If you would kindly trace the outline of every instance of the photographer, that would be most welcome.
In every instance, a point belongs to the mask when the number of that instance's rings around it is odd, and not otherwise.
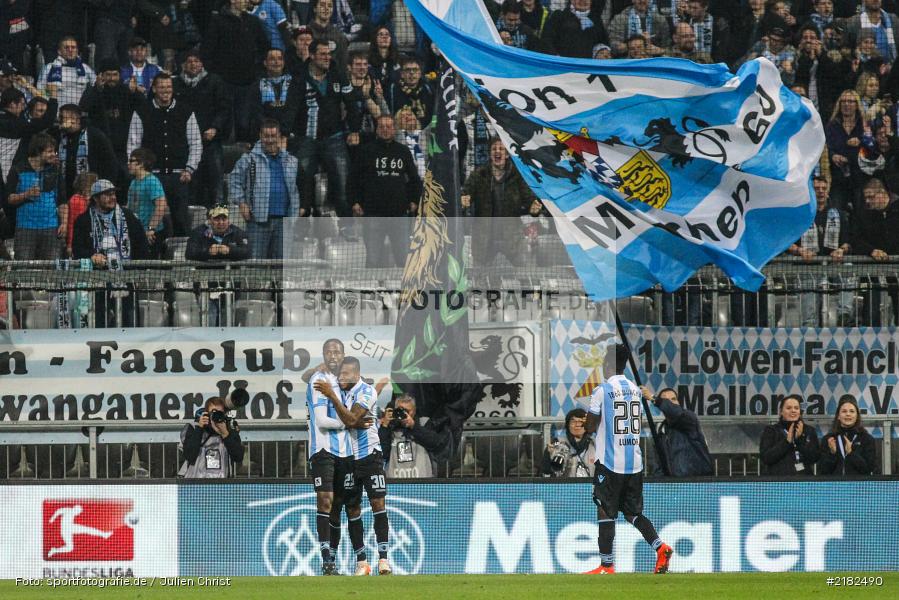
[[[595,445],[592,436],[586,435],[585,427],[586,419],[586,411],[582,408],[576,408],[566,413],[565,426],[565,437],[554,441],[545,448],[543,457],[542,476],[547,477],[592,477],[594,472],[595,454]]]
[[[387,478],[427,478],[436,476],[437,467],[435,454],[445,454],[445,450],[451,443],[451,437],[448,430],[437,427],[435,423],[426,417],[416,419],[416,400],[411,395],[405,394],[395,399],[395,408],[387,408],[381,419],[378,432],[387,467]]]
[[[769,475],[812,475],[814,465],[819,457],[819,444],[815,429],[811,426],[806,426],[801,417],[800,396],[790,394],[781,401],[779,422],[768,426],[763,431],[760,442],[760,458],[765,467],[765,473]]]
[[[204,409],[199,414],[195,422],[186,425],[181,434],[181,447],[185,460],[178,473],[181,478],[228,478],[230,462],[238,463],[242,461],[244,453],[237,422],[225,415],[225,402],[220,398],[213,397],[206,401]]]

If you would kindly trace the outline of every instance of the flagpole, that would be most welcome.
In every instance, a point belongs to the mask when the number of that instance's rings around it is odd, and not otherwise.
[[[655,427],[653,418],[646,397],[641,395],[644,411],[650,430],[656,452],[663,472],[666,476],[670,476],[670,469],[664,449],[661,444]],[[626,336],[616,307],[615,312],[615,317],[616,327],[620,338],[627,351],[628,360],[635,382],[638,386],[642,385],[637,367],[630,345]]]

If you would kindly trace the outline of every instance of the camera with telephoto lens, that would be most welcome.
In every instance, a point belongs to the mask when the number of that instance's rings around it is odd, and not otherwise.
[[[396,428],[397,427],[402,427],[403,422],[407,418],[408,414],[407,410],[403,408],[398,407],[393,409],[393,417],[390,423],[390,427]]]
[[[549,449],[549,453],[550,461],[556,469],[563,467],[569,456],[569,447],[558,440],[551,443]]]

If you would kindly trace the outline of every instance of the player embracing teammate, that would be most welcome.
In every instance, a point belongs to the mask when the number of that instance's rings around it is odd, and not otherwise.
[[[661,541],[651,521],[643,513],[643,460],[639,444],[642,412],[642,393],[639,387],[623,375],[627,364],[628,352],[624,345],[616,345],[613,352],[607,352],[604,364],[604,382],[593,391],[586,426],[587,434],[595,434],[595,468],[593,498],[598,514],[598,541],[601,564],[586,574],[611,574],[615,572],[612,552],[615,533],[615,523],[619,510],[624,513],[625,519],[635,527],[658,554],[654,573],[667,573],[673,549]]]
[[[356,557],[355,575],[369,575],[372,569],[367,561],[361,512],[362,489],[366,491],[371,507],[378,550],[378,575],[390,575],[391,570],[387,557],[389,528],[386,506],[386,481],[375,415],[377,396],[373,387],[361,378],[359,360],[345,356],[343,343],[336,339],[328,339],[323,346],[324,368],[316,371],[310,378],[307,393],[310,438],[309,445],[310,462],[317,503],[317,527],[323,563],[322,575],[337,575],[336,554],[340,538],[340,514],[342,506],[346,507],[349,534]]]

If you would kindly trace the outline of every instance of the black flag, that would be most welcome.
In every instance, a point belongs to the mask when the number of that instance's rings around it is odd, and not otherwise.
[[[400,309],[396,328],[392,372],[395,390],[416,396],[420,415],[435,419],[444,419],[453,432],[454,441],[458,442],[464,421],[473,413],[482,393],[477,374],[469,353],[467,304],[464,299],[469,287],[464,254],[464,233],[456,216],[461,216],[458,123],[458,92],[453,70],[444,63],[440,71],[434,116],[430,125],[427,168],[418,215],[413,226],[410,248],[404,268]]]

